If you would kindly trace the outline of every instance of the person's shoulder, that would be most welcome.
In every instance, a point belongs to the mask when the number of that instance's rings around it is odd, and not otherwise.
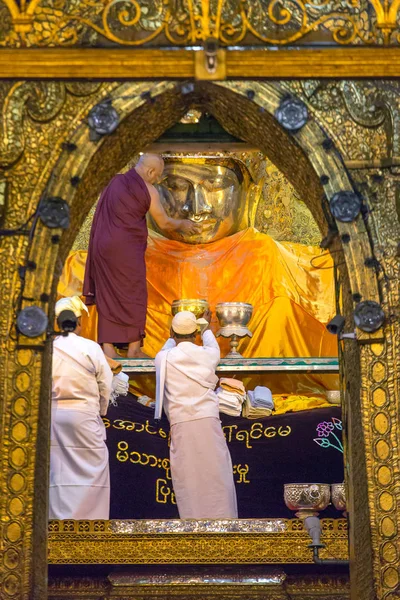
[[[53,347],[60,347],[64,345],[65,345],[65,341],[68,339],[69,335],[67,336],[62,335],[58,335],[54,338],[53,343]]]
[[[146,186],[151,198],[157,198],[159,197],[159,193],[156,187],[152,184],[145,181],[146,182],[144,182]]]
[[[79,344],[86,349],[90,349],[94,352],[102,352],[101,346],[96,342],[90,339],[81,336],[77,336],[77,340],[79,340]]]
[[[118,185],[127,185],[127,179],[126,175],[122,173],[118,173],[111,179],[110,184],[111,186]]]
[[[128,180],[125,174],[121,173],[117,173],[119,174],[114,175],[107,185],[105,187],[103,191],[107,190],[110,191],[117,191],[118,189],[125,188],[128,186]]]

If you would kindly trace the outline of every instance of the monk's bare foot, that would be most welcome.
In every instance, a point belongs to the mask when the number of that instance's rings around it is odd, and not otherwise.
[[[128,351],[127,356],[127,358],[138,358],[149,359],[150,357],[146,354],[140,350],[137,350],[132,352]]]
[[[103,343],[103,350],[104,354],[110,358],[116,359],[114,358],[120,358],[120,357],[116,351],[116,350],[113,344],[107,343]]]
[[[143,359],[148,358],[146,359],[151,358],[141,351],[141,340],[137,340],[139,341],[131,342],[129,343],[128,348],[127,354],[127,358],[141,358]]]

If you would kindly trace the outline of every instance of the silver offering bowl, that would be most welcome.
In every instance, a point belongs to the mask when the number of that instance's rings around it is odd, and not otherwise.
[[[182,299],[178,300],[174,300],[172,303],[171,308],[172,315],[175,316],[179,312],[185,311],[189,311],[195,314],[196,318],[200,318],[209,307],[209,305],[207,301],[203,299]]]
[[[317,483],[292,483],[284,485],[284,500],[287,507],[291,510],[296,511],[296,516],[301,519],[312,516],[318,516],[318,512],[325,509],[330,502],[330,485]]]
[[[318,552],[318,548],[322,548],[325,546],[321,541],[322,530],[320,521],[318,517],[319,511],[324,510],[328,505],[330,501],[330,488],[329,484],[318,484],[320,483],[304,484],[284,484],[284,500],[287,507],[291,510],[296,510],[295,515],[303,521],[305,528],[311,539],[311,543],[309,547]]]
[[[241,356],[237,349],[239,343],[238,339],[247,336],[252,338],[252,334],[247,327],[252,315],[253,307],[251,304],[239,302],[226,302],[216,304],[216,314],[220,324],[220,328],[216,335],[228,338],[231,338],[231,350],[226,358],[236,358]]]
[[[332,502],[336,509],[343,512],[343,516],[347,518],[346,505],[346,492],[344,483],[337,483],[331,485],[331,494]]]
[[[331,404],[336,405],[340,405],[341,403],[340,391],[338,390],[328,390],[330,391],[326,391],[326,395],[327,401]]]

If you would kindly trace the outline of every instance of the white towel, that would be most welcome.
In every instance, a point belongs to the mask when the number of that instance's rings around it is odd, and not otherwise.
[[[225,414],[232,416],[240,416],[242,408],[242,405],[245,399],[246,395],[239,392],[230,392],[219,387],[216,391],[219,401],[219,411]]]
[[[127,396],[129,389],[129,376],[122,372],[121,372],[114,376],[112,382],[112,390],[110,398],[110,403],[116,406],[116,399],[120,396]]]
[[[255,397],[255,391],[248,391],[246,399],[243,408],[243,416],[250,419],[262,418],[271,414],[274,408],[274,404],[270,390],[266,388],[260,386],[262,390],[267,390],[271,396],[269,401],[268,398],[268,393],[262,392],[266,399],[257,400]]]
[[[274,408],[274,404],[271,391],[269,388],[262,386],[257,386],[254,390],[254,398],[255,406],[266,407],[272,409]]]

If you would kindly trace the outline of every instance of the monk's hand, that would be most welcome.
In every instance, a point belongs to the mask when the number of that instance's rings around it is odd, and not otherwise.
[[[198,234],[201,232],[202,228],[201,224],[197,223],[194,222],[188,219],[184,219],[181,223],[179,230],[181,234],[193,235]]]
[[[212,316],[212,313],[210,309],[206,309],[204,312],[203,317],[208,323],[209,324],[210,324]]]

